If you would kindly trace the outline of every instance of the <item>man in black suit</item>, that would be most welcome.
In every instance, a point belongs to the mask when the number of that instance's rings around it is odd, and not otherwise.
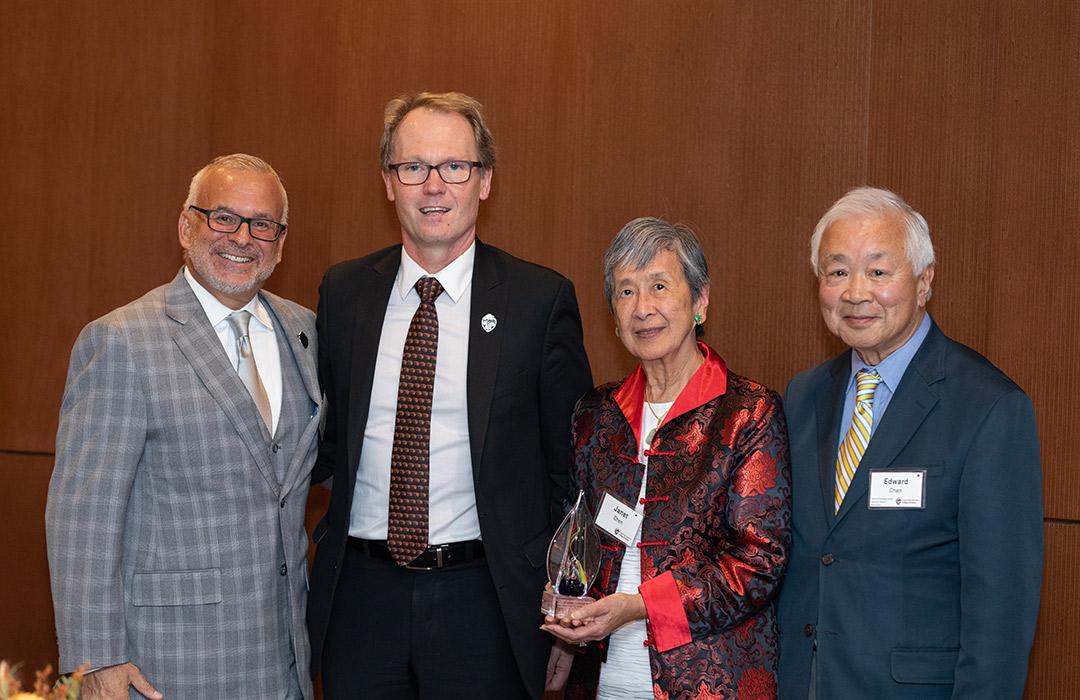
[[[322,671],[326,698],[491,697],[541,697],[550,642],[540,631],[539,599],[544,585],[546,551],[567,490],[570,418],[575,402],[592,384],[573,284],[559,274],[511,256],[476,239],[478,206],[489,194],[495,161],[493,141],[476,100],[459,93],[422,93],[392,100],[386,107],[381,155],[387,196],[396,205],[403,243],[330,268],[321,284],[318,317],[320,378],[330,406],[314,480],[334,477],[329,511],[314,533],[317,545],[308,615],[313,651],[313,673]]]

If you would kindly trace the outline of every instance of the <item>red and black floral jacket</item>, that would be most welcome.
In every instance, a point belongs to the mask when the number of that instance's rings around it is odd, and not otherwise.
[[[647,626],[654,694],[657,700],[731,698],[776,698],[777,632],[773,604],[784,571],[790,545],[790,476],[786,426],[778,394],[727,370],[725,362],[709,346],[698,343],[706,359],[668,411],[651,445],[641,536],[641,593],[648,612]],[[581,399],[575,411],[573,476],[595,514],[604,490],[631,504],[638,497],[644,468],[637,460],[646,376],[640,368],[620,383],[598,387]],[[573,665],[565,694],[568,700],[594,698],[607,641],[589,644]],[[598,597],[616,591],[624,545],[601,532],[604,549],[600,572],[591,594]]]

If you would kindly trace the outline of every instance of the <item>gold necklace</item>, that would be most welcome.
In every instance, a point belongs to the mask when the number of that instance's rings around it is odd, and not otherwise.
[[[651,446],[653,440],[658,429],[666,416],[670,411],[674,404],[674,399],[661,416],[656,413],[651,404],[647,399],[647,395],[643,395],[643,402],[653,416],[657,421],[655,426],[649,432],[646,437],[645,442],[647,446]],[[675,395],[677,400],[678,394]],[[685,388],[685,384],[682,386]]]
[[[657,431],[667,414],[675,404],[673,401],[664,412],[663,415],[658,415],[652,407],[652,403],[646,400],[644,404],[656,421],[654,426],[647,435],[645,440],[646,446],[651,446],[653,440]]]

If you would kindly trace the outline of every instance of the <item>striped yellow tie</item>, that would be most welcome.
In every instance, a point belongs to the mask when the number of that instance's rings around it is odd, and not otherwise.
[[[856,470],[869,442],[873,420],[873,401],[875,392],[881,378],[877,371],[864,369],[857,372],[856,401],[849,430],[840,446],[837,457],[834,496],[835,511],[839,510]]]

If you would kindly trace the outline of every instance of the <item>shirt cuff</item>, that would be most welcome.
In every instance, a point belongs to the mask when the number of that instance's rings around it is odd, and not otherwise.
[[[641,584],[638,589],[645,604],[647,612],[650,642],[660,653],[689,643],[691,638],[688,620],[676,582],[671,572],[666,572]]]

